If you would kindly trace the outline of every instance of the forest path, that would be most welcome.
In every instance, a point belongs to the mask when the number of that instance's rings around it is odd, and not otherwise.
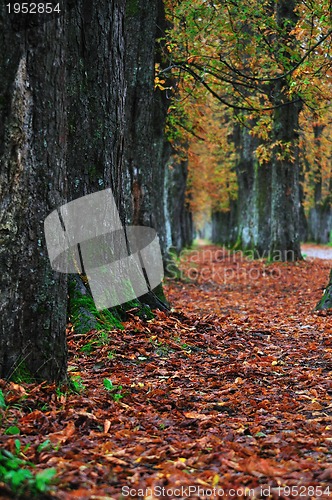
[[[10,384],[3,386],[7,406],[2,421],[4,431],[14,425],[20,429],[20,437],[4,433],[0,438],[2,447],[15,453],[18,437],[27,459],[36,464],[38,470],[55,466],[58,480],[53,497],[62,500],[100,498],[120,499],[129,498],[189,498],[193,499],[216,498],[248,499],[269,498],[297,498],[331,498],[332,464],[331,436],[332,420],[332,328],[330,314],[313,312],[328,278],[331,262],[317,259],[292,263],[269,263],[247,259],[239,252],[232,254],[219,247],[205,246],[184,254],[180,266],[182,280],[166,280],[165,289],[173,308],[169,314],[157,311],[155,319],[139,318],[134,308],[122,329],[78,335],[69,330],[68,341],[70,355],[69,373],[74,379],[78,393],[48,385]]]

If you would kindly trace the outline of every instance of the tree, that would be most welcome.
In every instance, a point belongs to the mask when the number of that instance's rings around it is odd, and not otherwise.
[[[332,227],[331,192],[332,182],[331,153],[332,149],[331,144],[331,108],[328,108],[319,113],[306,112],[301,119],[302,138],[301,138],[303,162],[305,166],[305,175],[303,183],[305,194],[305,204],[308,220],[308,237],[309,241],[314,241],[318,243],[328,243],[330,240],[330,234]]]
[[[242,207],[248,199],[249,207],[245,212],[255,214],[250,220],[254,227],[245,226],[247,222],[240,219],[238,227],[246,230],[239,233],[241,247],[246,247],[247,242],[242,240],[242,234],[251,234],[249,243],[258,252],[257,235],[269,225],[269,238],[263,242],[265,254],[269,254],[271,258],[290,260],[300,258],[300,224],[301,202],[299,183],[300,171],[298,146],[299,140],[299,119],[303,106],[320,107],[318,96],[325,98],[322,82],[330,67],[329,59],[325,57],[324,48],[328,50],[331,38],[329,2],[311,3],[266,1],[237,3],[228,1],[208,2],[169,1],[169,14],[175,26],[170,32],[168,41],[173,57],[169,67],[183,81],[182,89],[197,97],[208,91],[223,104],[235,110],[234,116],[242,126],[250,128],[250,134],[264,140],[258,142],[252,152],[257,171],[256,182],[250,184],[258,189],[248,197],[246,192],[241,193],[241,179],[239,179],[239,197]],[[265,196],[266,204],[256,197],[268,189],[272,196]],[[260,165],[266,164],[271,173],[266,178],[265,169],[260,172]],[[253,176],[249,172],[248,181]]]
[[[24,27],[15,31],[6,12],[2,9],[0,21],[1,44],[0,65],[0,148],[1,165],[0,180],[0,229],[1,239],[0,262],[1,286],[0,312],[1,322],[0,351],[0,378],[27,373],[42,379],[47,378],[55,380],[63,379],[66,375],[66,344],[65,340],[67,279],[65,275],[53,272],[48,261],[43,228],[44,220],[50,211],[65,202],[67,195],[66,169],[65,70],[65,21],[62,16],[32,28]]]
[[[160,63],[159,45],[157,41],[163,36],[165,27],[165,14],[162,0],[154,0],[148,3],[143,0],[129,1],[126,10],[125,36],[126,40],[126,67],[125,76],[127,85],[126,106],[125,167],[127,188],[126,215],[126,224],[153,226],[159,235],[164,256],[167,252],[167,240],[170,236],[167,232],[166,220],[168,216],[165,198],[165,166],[171,154],[170,146],[164,136],[165,121],[169,102],[164,92],[154,85],[155,65]]]
[[[278,78],[271,85],[271,101],[274,106],[272,120],[272,138],[275,144],[272,151],[271,208],[271,230],[269,250],[269,256],[279,255],[279,260],[296,260],[301,258],[300,241],[300,228],[299,153],[298,149],[299,133],[299,116],[302,106],[302,101],[297,93],[291,93],[291,78]],[[298,20],[297,8],[299,3],[295,0],[282,0],[275,3],[276,24],[284,45],[288,50],[282,53],[279,48],[279,56],[282,62],[282,70],[285,76],[291,70],[293,63],[292,51],[295,51],[295,61],[300,58],[297,49],[297,40],[293,33]]]

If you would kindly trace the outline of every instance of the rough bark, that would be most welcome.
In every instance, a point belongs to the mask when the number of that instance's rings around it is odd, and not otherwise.
[[[118,0],[99,2],[98,7],[87,0],[79,0],[70,12],[68,24],[68,53],[67,57],[68,79],[67,85],[68,103],[68,153],[67,157],[68,171],[69,199],[73,199],[108,188],[112,189],[119,209],[123,205],[123,151],[126,84],[124,74],[124,58],[125,52],[123,26],[124,18],[124,2]],[[120,210],[120,216],[124,222],[124,210]]]
[[[234,130],[234,141],[238,154],[239,161],[236,165],[236,171],[238,186],[238,195],[236,200],[230,202],[230,210],[226,212],[213,214],[213,242],[222,243],[246,251],[257,257],[267,257],[270,233],[270,207],[271,201],[270,197],[271,169],[269,165],[259,165],[255,156],[255,150],[258,145],[258,140],[250,134],[248,129],[237,125]]]
[[[178,255],[184,247],[188,247],[192,244],[193,238],[193,224],[192,215],[186,197],[187,175],[188,171],[187,161],[178,161],[174,160],[168,165],[166,178],[167,198],[167,204],[169,216],[172,247]]]
[[[165,185],[165,169],[170,150],[164,139],[164,127],[168,104],[165,93],[158,89],[154,89],[154,81],[155,63],[158,59],[156,38],[161,37],[165,21],[162,2],[158,0],[147,2],[143,0],[131,0],[127,2],[125,21],[126,61],[125,75],[127,87],[126,102],[125,172],[126,194],[130,193],[130,197],[126,201],[126,224],[151,226],[157,230],[164,256],[170,241],[170,234],[166,234],[166,226],[167,208],[164,203]]]
[[[67,355],[65,338],[67,279],[66,275],[53,272],[49,263],[44,236],[44,219],[51,211],[64,202],[67,194],[65,161],[66,143],[65,100],[65,39],[63,18],[54,19],[32,29],[28,28],[15,32],[9,22],[7,15],[0,19],[1,46],[0,57],[0,155],[1,162],[0,183],[0,237],[1,241],[0,260],[1,289],[0,310],[1,333],[0,342],[0,377],[29,378],[60,380],[66,377],[66,361]]]

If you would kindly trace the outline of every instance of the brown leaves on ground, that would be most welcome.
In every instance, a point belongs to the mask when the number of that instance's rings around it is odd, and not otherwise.
[[[238,253],[233,256],[220,248],[205,247],[186,256],[182,263],[183,281],[166,281],[167,295],[174,309],[169,315],[159,312],[154,320],[139,319],[132,311],[123,331],[115,330],[106,335],[94,331],[85,336],[68,333],[71,377],[80,377],[85,388],[78,394],[48,385],[2,384],[8,408],[2,411],[2,428],[15,425],[19,428],[22,447],[29,444],[24,456],[37,465],[37,469],[56,467],[58,483],[51,495],[58,499],[147,498],[207,498],[214,492],[214,498],[328,498],[329,488],[332,496],[332,357],[331,319],[329,315],[312,312],[328,279],[331,262],[314,260],[308,262],[267,264],[263,261],[249,261]],[[13,451],[16,436],[4,435],[1,439],[3,448]],[[108,391],[103,383],[106,378],[114,384]],[[40,452],[38,446],[47,440],[51,443]]]

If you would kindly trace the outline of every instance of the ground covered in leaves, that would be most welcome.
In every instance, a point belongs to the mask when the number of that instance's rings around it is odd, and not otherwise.
[[[73,380],[72,388],[2,382],[1,388],[6,399],[1,410],[2,447],[16,457],[36,465],[35,471],[56,468],[53,485],[42,498],[74,499],[179,498],[327,498],[332,495],[332,336],[331,315],[313,312],[328,278],[332,261],[312,260],[296,263],[269,263],[244,258],[239,252],[233,255],[220,248],[206,246],[184,256],[181,265],[181,280],[167,279],[166,292],[174,310],[169,314],[158,312],[156,319],[138,318],[134,309],[121,330],[78,335],[69,330],[68,339],[70,353],[69,372]],[[10,498],[3,484],[1,498]]]

